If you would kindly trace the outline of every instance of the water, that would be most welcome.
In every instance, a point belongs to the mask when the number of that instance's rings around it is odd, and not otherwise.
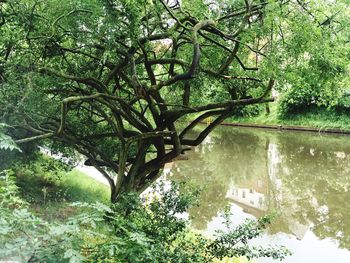
[[[273,212],[277,212],[278,216],[265,235],[253,243],[265,245],[269,243],[286,246],[292,250],[294,254],[283,262],[290,263],[308,263],[312,262],[323,263],[335,262],[340,263],[350,263],[350,136],[340,136],[320,135],[313,133],[301,133],[269,131],[246,128],[219,127],[201,145],[188,152],[189,160],[176,162],[171,168],[168,177],[176,181],[188,180],[204,188],[199,207],[192,208],[189,212],[193,228],[212,234],[223,227],[220,211],[228,206],[233,214],[233,221],[238,224],[246,218],[254,218]],[[257,262],[272,262],[272,259],[262,259]]]

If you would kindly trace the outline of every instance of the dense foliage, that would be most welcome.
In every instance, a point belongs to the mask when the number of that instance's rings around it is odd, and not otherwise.
[[[71,207],[84,209],[64,222],[48,222],[33,214],[30,210],[27,203],[21,199],[18,193],[18,189],[9,173],[5,172],[1,175],[0,188],[0,211],[2,216],[0,222],[0,258],[32,262],[161,262],[210,262],[227,257],[238,257],[244,254],[247,258],[270,257],[277,259],[282,259],[290,253],[283,247],[269,248],[253,247],[248,245],[248,241],[260,235],[266,226],[271,221],[271,217],[263,217],[257,221],[249,220],[235,229],[231,227],[231,222],[227,221],[228,228],[226,232],[218,233],[215,239],[210,239],[189,230],[187,221],[178,216],[185,212],[197,197],[198,192],[180,196],[179,189],[187,186],[180,184],[174,184],[168,190],[161,184],[155,188],[153,198],[146,202],[134,194],[124,195],[117,204],[110,206],[100,203],[72,203]]]
[[[281,20],[279,17],[276,23],[279,23],[279,33],[283,41],[276,44],[276,49],[280,49],[275,54],[280,63],[278,74],[279,83],[278,88],[281,93],[281,100],[279,104],[279,113],[281,117],[288,117],[296,113],[305,112],[310,108],[327,108],[342,109],[347,108],[346,104],[348,89],[350,81],[349,76],[349,56],[350,52],[349,37],[349,1],[309,1],[311,2],[298,1],[307,13],[294,13],[290,16],[286,16],[291,9],[285,9],[281,14],[289,18]]]

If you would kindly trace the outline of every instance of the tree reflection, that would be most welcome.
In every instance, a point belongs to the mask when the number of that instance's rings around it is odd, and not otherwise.
[[[193,219],[193,226],[198,229],[205,229],[208,223],[228,204],[234,201],[253,214],[257,215],[259,210],[262,214],[278,210],[280,214],[279,218],[270,229],[271,233],[283,232],[292,233],[301,239],[309,227],[320,239],[331,238],[338,241],[340,247],[350,249],[350,223],[349,218],[350,204],[346,201],[350,199],[350,145],[347,137],[335,136],[321,136],[313,134],[269,131],[223,127],[212,134],[206,142],[189,153],[189,160],[177,162],[172,170],[172,178],[176,180],[189,180],[204,187],[199,206],[190,210],[190,215]],[[252,196],[263,196],[264,204],[257,204],[252,201],[246,202],[242,199],[247,189]]]
[[[288,197],[297,204],[298,209],[295,210],[293,219],[305,222],[310,222],[313,226],[313,231],[319,238],[323,239],[329,237],[338,241],[340,247],[350,249],[350,231],[349,212],[350,204],[346,201],[350,199],[350,148],[347,142],[348,137],[314,136],[308,135],[298,136],[294,134],[279,135],[278,141],[280,153],[283,159],[281,163],[279,176],[283,181],[283,192],[289,193]]]

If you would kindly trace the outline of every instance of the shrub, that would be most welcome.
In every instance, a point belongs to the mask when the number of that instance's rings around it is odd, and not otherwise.
[[[335,111],[341,113],[349,113],[350,111],[350,94],[348,93],[343,93],[341,97],[338,100],[335,106],[334,107]]]
[[[318,105],[318,96],[309,88],[294,88],[282,95],[283,96],[279,99],[278,110],[278,117],[281,118],[285,118],[292,114],[299,113],[311,107]]]

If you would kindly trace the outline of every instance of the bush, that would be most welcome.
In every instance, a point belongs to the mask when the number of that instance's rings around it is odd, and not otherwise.
[[[291,117],[295,114],[303,114],[309,112],[327,111],[331,113],[336,115],[337,113],[346,114],[350,113],[350,94],[343,92],[341,92],[339,96],[331,96],[333,97],[328,99],[326,95],[318,94],[318,95],[312,90],[307,88],[303,89],[293,89],[287,92],[279,99],[278,108],[278,118],[283,119],[287,119]]]
[[[257,104],[255,105],[251,105],[245,106],[238,110],[235,114],[236,117],[252,117],[257,116],[263,112],[265,108],[265,105],[261,104]]]
[[[350,111],[350,94],[348,93],[343,93],[341,97],[338,100],[335,106],[334,107],[335,111],[339,113],[349,113]]]
[[[311,107],[314,107],[318,105],[318,98],[310,88],[294,88],[287,92],[279,99],[278,110],[278,117],[284,119],[282,118],[287,118],[288,116],[293,114],[302,112],[306,110]]]

